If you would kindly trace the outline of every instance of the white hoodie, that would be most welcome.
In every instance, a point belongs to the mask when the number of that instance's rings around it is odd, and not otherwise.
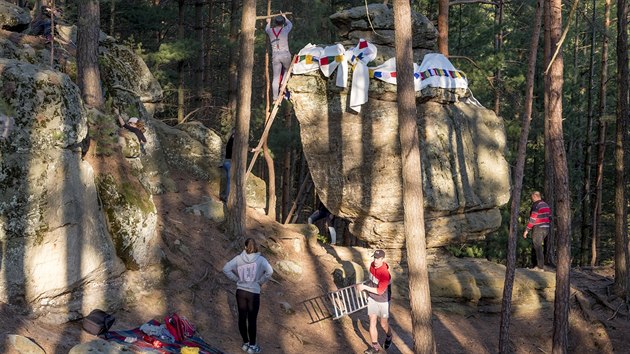
[[[237,283],[237,289],[241,289],[253,293],[260,294],[260,286],[270,279],[273,273],[273,269],[266,259],[258,253],[253,253],[249,254],[245,251],[242,252],[223,266],[223,273],[231,280]]]

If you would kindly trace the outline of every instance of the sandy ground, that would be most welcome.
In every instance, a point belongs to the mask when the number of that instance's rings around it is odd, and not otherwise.
[[[211,193],[203,182],[182,178],[177,179],[180,192],[154,196],[159,215],[159,238],[166,257],[161,269],[140,271],[129,276],[138,278],[136,290],[124,295],[128,303],[114,314],[118,318],[112,330],[137,327],[151,318],[161,320],[169,313],[175,311],[189,318],[197,327],[202,337],[210,344],[228,353],[239,353],[241,342],[236,323],[235,286],[222,275],[223,264],[242,250],[225,236],[221,225],[208,221],[205,217],[184,213],[186,207],[203,202]],[[367,314],[361,311],[336,321],[328,320],[313,323],[301,302],[334,288],[331,273],[335,266],[324,248],[316,247],[301,253],[294,253],[292,240],[276,240],[285,252],[299,260],[304,268],[300,277],[283,277],[278,274],[263,289],[261,308],[258,318],[258,341],[264,353],[362,353],[368,346]],[[587,321],[574,298],[578,289],[589,289],[604,295],[611,283],[611,268],[572,272],[573,283],[570,320],[569,353],[624,353],[630,345],[630,323],[619,313],[593,300],[592,320]],[[497,353],[500,315],[479,313],[465,316],[448,312],[433,312],[433,329],[438,353]],[[95,338],[80,330],[80,321],[55,326],[47,325],[0,304],[0,335],[15,333],[30,337],[50,354],[66,353],[75,345]],[[514,315],[510,325],[511,347],[515,353],[551,353],[553,318],[553,308],[543,311]],[[408,302],[394,298],[391,307],[391,324],[394,334],[394,343],[387,353],[413,353],[411,318]],[[265,216],[249,211],[248,229],[251,236],[269,235],[274,226]],[[165,278],[155,290],[148,283],[143,287],[143,277],[152,272],[164,273]],[[279,258],[263,247],[263,252],[273,264]],[[4,353],[13,352],[5,346]],[[291,305],[289,311],[283,303]],[[381,342],[385,339],[381,330]]]

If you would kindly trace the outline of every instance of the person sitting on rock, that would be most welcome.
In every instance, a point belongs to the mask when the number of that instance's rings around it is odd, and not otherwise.
[[[125,122],[118,109],[119,108],[114,108],[114,112],[117,116],[119,124],[123,127],[132,132],[136,135],[139,141],[140,147],[142,154],[146,154],[146,149],[145,151],[144,145],[146,144],[147,140],[143,133],[144,133],[145,129],[143,122],[139,121],[138,117],[130,117],[126,123]]]
[[[331,245],[336,245],[336,231],[334,227],[334,223],[335,215],[331,213],[321,201],[319,201],[319,205],[317,210],[311,214],[308,218],[308,224],[313,224],[317,221],[326,218],[327,223],[331,241],[330,242]]]
[[[38,14],[31,23],[30,32],[28,32],[32,35],[41,36],[45,37],[46,43],[50,43],[52,40],[52,21],[51,16],[54,14],[51,8],[47,6],[41,6],[40,10]]]

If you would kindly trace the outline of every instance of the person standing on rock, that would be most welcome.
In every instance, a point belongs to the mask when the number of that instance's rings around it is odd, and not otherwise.
[[[285,14],[281,12],[281,15],[275,17],[273,21],[275,26],[271,27],[271,19],[267,18],[267,24],[265,30],[269,38],[272,51],[272,63],[273,73],[272,88],[273,100],[275,101],[279,94],[280,85],[283,75],[289,68],[291,61],[291,54],[289,50],[288,39],[288,35],[292,28],[292,22],[287,18]]]
[[[144,134],[145,128],[143,123],[136,117],[131,117],[125,122],[118,108],[114,108],[114,113],[116,114],[119,124],[124,128],[134,133],[138,139],[138,140],[142,154],[146,154],[145,145],[148,142]]]
[[[379,353],[381,348],[378,341],[377,318],[380,318],[380,324],[386,334],[386,339],[383,346],[384,349],[388,349],[392,343],[392,331],[388,324],[390,293],[389,286],[391,281],[391,277],[388,264],[384,261],[385,253],[383,250],[376,250],[373,255],[374,259],[370,266],[369,279],[365,284],[358,284],[356,289],[360,292],[365,290],[368,294],[368,302],[367,311],[370,322],[370,326],[369,330],[371,339],[371,346],[363,353],[368,354]]]
[[[527,238],[528,233],[532,230],[532,237],[536,260],[537,270],[544,271],[544,259],[543,242],[550,232],[551,216],[551,209],[547,203],[542,200],[540,192],[536,191],[531,194],[532,205],[528,224],[523,234],[523,238]]]
[[[248,238],[245,242],[245,248],[242,253],[238,255],[223,266],[223,273],[231,280],[237,283],[236,299],[238,310],[238,325],[240,334],[243,340],[241,349],[249,354],[262,352],[256,341],[256,327],[257,317],[260,305],[260,299],[261,285],[268,281],[274,272],[269,262],[259,253],[258,247],[254,239]]]

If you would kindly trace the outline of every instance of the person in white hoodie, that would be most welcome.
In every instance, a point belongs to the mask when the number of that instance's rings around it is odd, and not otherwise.
[[[241,349],[249,354],[262,352],[256,341],[256,326],[257,316],[260,305],[260,297],[261,285],[268,281],[274,272],[269,262],[259,253],[258,247],[254,239],[248,238],[245,242],[245,247],[244,251],[225,264],[223,271],[226,276],[237,284],[236,298],[238,310],[238,327],[243,340]]]

